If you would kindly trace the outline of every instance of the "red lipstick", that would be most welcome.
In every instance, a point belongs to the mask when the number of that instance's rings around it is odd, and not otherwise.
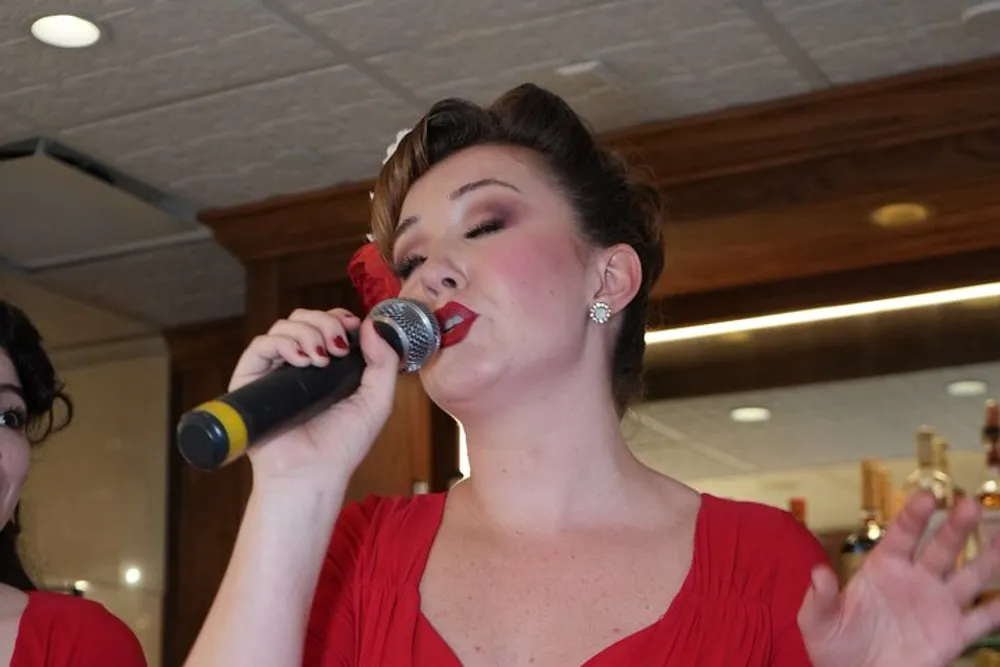
[[[457,302],[449,302],[434,312],[442,332],[441,349],[446,348],[459,343],[467,336],[478,315],[463,305]]]

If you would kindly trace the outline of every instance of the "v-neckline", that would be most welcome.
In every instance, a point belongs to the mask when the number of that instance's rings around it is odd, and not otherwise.
[[[699,545],[704,538],[707,508],[710,501],[710,494],[699,493],[700,501],[696,517],[691,559],[688,570],[680,587],[663,614],[651,623],[611,643],[584,661],[579,667],[600,667],[603,660],[626,645],[634,643],[651,633],[681,611],[680,604],[695,591],[697,562],[700,550]],[[413,571],[416,591],[417,623],[422,624],[433,641],[437,642],[442,652],[453,665],[442,665],[438,667],[463,667],[462,663],[455,652],[423,611],[420,584],[424,575],[431,550],[441,526],[448,493],[440,493],[438,514],[428,542],[422,552],[422,556]]]

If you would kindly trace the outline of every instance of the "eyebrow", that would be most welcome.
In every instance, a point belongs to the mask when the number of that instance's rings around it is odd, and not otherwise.
[[[454,201],[469,193],[482,188],[490,186],[496,186],[503,187],[521,193],[520,189],[510,183],[494,178],[485,178],[467,183],[454,190],[449,196],[450,200]],[[397,238],[420,220],[419,216],[410,216],[400,221],[396,228],[396,234]]]

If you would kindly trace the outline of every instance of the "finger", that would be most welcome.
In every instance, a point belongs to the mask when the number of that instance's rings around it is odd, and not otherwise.
[[[963,607],[970,605],[988,583],[1000,574],[1000,536],[997,536],[989,547],[984,546],[976,558],[953,574],[949,579],[948,585],[957,603]]]
[[[309,356],[315,365],[324,366],[329,363],[330,352],[326,343],[324,333],[311,324],[303,321],[279,320],[270,328],[269,335],[275,335],[282,336],[296,340],[299,345]]]
[[[295,339],[278,335],[262,335],[253,339],[238,361],[229,387],[230,391],[246,383],[248,379],[260,376],[268,372],[282,362],[301,367],[310,365],[312,360]]]
[[[366,403],[374,412],[387,415],[393,400],[396,380],[399,370],[399,358],[395,351],[376,332],[371,320],[365,320],[360,329],[360,346],[366,362],[366,367],[361,379],[361,384],[355,396]]]
[[[1000,626],[1000,597],[985,604],[976,607],[964,615],[961,621],[961,637],[964,641],[964,647],[989,634]]]
[[[841,613],[838,578],[830,567],[821,564],[813,569],[811,575],[811,586],[808,590],[798,613],[798,625],[803,635],[817,642],[835,633],[841,621]]]
[[[356,329],[360,324],[360,319],[344,309],[337,308],[329,311],[298,309],[289,316],[288,321],[307,323],[319,331],[321,335],[324,348],[329,352],[341,357],[349,351],[349,347],[347,333],[348,329]]]
[[[948,514],[946,519],[931,538],[926,543],[917,561],[928,571],[938,576],[943,576],[954,569],[957,557],[964,548],[970,535],[977,524],[979,513],[975,503],[967,499],[961,499]]]
[[[936,507],[936,500],[931,492],[921,492],[911,496],[888,529],[876,549],[881,554],[901,558],[912,559],[918,544],[926,529],[928,522]]]

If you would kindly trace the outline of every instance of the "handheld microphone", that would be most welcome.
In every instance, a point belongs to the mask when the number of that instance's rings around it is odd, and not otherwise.
[[[366,364],[355,332],[350,332],[350,351],[343,357],[331,356],[328,365],[301,367],[283,365],[252,382],[195,408],[182,416],[177,427],[177,444],[183,458],[196,468],[209,471],[227,465],[246,453],[247,449],[277,429],[292,425],[304,417],[313,415],[354,393],[359,386]],[[439,324],[431,311],[419,302],[394,297],[381,302],[370,311],[375,330],[400,356],[400,373],[414,373],[427,363],[440,347],[441,335]]]

